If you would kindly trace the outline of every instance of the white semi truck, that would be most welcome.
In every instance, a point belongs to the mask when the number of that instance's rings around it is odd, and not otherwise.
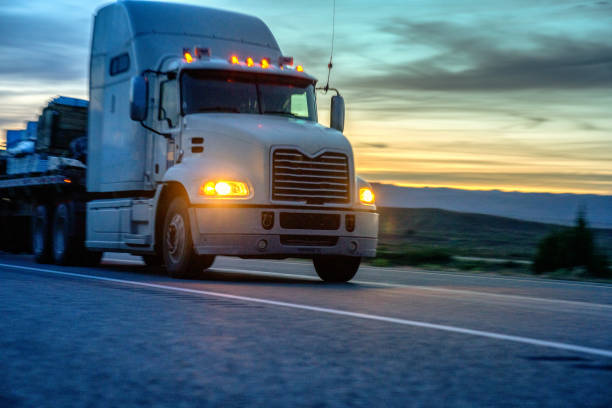
[[[0,191],[13,210],[32,218],[32,249],[38,261],[55,263],[96,262],[103,251],[119,251],[142,255],[147,264],[163,266],[172,277],[190,277],[210,267],[217,255],[257,258],[311,258],[318,274],[324,281],[348,281],[356,274],[362,257],[375,257],[379,221],[370,184],[356,176],[351,144],[343,134],[345,104],[339,94],[331,99],[331,129],[318,124],[315,90],[316,80],[282,53],[272,33],[260,19],[237,13],[187,5],[139,1],[122,1],[100,8],[94,18],[90,61],[86,183],[81,188],[78,181],[58,172],[0,179]]]

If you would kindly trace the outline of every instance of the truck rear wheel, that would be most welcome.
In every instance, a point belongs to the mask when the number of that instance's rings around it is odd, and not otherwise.
[[[171,277],[180,279],[196,277],[201,274],[203,270],[211,266],[215,257],[212,255],[200,256],[195,253],[193,246],[193,241],[191,233],[188,212],[188,206],[186,200],[180,196],[171,201],[166,214],[164,223],[162,249],[163,259],[167,272]]]
[[[68,203],[63,202],[57,205],[53,219],[53,233],[52,238],[53,258],[55,262],[60,265],[66,265],[73,262],[78,248],[78,244],[74,229],[74,212],[72,206]]]
[[[32,248],[36,262],[41,263],[48,263],[52,261],[51,229],[50,210],[48,206],[43,204],[40,204],[35,207],[34,214],[32,218]]]
[[[313,264],[318,275],[323,281],[330,282],[348,282],[354,277],[360,267],[361,257],[343,256],[318,255],[313,258]]]

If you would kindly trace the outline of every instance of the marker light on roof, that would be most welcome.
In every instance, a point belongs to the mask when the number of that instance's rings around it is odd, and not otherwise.
[[[252,67],[254,64],[254,62],[252,58],[250,57],[249,56],[246,60],[246,62],[248,67]]]
[[[261,66],[264,70],[265,69],[269,67],[269,63],[268,59],[265,59],[265,58],[261,60]]]
[[[231,64],[239,64],[239,60],[237,56],[236,55],[232,55],[230,60]]]
[[[304,70],[302,65],[298,65],[296,68],[297,71],[299,72],[303,72]]]

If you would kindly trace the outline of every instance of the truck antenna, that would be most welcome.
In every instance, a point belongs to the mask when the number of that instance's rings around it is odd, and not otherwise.
[[[328,71],[327,82],[324,88],[323,88],[326,94],[330,88],[329,89],[329,84],[330,80],[331,70],[333,66],[333,53],[334,49],[335,27],[336,4],[336,2],[337,1],[333,0],[332,24],[332,28],[331,45],[330,57],[328,65]]]

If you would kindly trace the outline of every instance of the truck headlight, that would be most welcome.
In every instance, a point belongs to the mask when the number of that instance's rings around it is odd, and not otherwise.
[[[225,198],[238,197],[244,197],[249,195],[249,189],[246,183],[237,181],[216,180],[214,181],[209,181],[205,182],[201,185],[199,193],[204,196]]]
[[[361,203],[370,205],[374,204],[375,198],[374,192],[369,188],[365,187],[366,188],[360,188],[359,191],[359,198]]]

